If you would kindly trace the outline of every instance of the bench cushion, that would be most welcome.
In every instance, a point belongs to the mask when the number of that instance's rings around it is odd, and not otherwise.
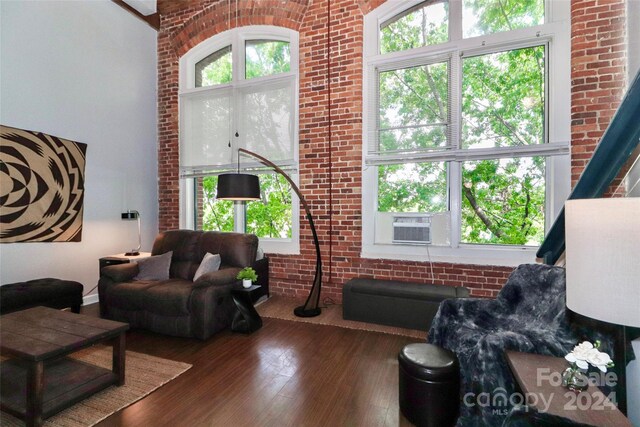
[[[357,278],[348,282],[345,286],[349,285],[348,290],[355,293],[384,296],[432,301],[439,302],[446,298],[467,297],[469,293],[467,288],[440,285],[413,283],[397,281],[374,279],[367,279]]]
[[[442,285],[425,284],[386,280],[358,278],[348,281],[343,288],[343,319],[374,323],[391,326],[427,331],[438,309],[440,302],[449,298],[467,297],[469,293],[468,288]]]

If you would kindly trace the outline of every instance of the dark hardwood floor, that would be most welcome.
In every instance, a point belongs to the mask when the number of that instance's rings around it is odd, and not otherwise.
[[[342,426],[407,426],[411,425],[400,413],[398,406],[398,373],[397,354],[404,345],[420,340],[406,337],[320,325],[265,318],[263,327],[253,334],[245,335],[224,331],[205,341],[170,337],[141,331],[132,331],[127,334],[127,350],[135,351],[192,364],[191,369],[143,399],[103,420],[98,426]],[[82,309],[85,314],[97,315],[96,305]]]

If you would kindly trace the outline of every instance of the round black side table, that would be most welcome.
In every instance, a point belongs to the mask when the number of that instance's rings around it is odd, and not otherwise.
[[[231,329],[234,332],[251,333],[261,328],[262,326],[262,320],[254,307],[251,294],[262,287],[258,285],[253,285],[247,289],[240,286],[234,287],[231,291],[231,295],[238,310],[235,314],[232,322]]]
[[[459,407],[459,363],[455,353],[435,345],[424,343],[413,343],[405,346],[401,351],[398,357],[399,365],[399,404],[402,414],[410,421],[418,427],[449,427],[455,425],[458,417]]]

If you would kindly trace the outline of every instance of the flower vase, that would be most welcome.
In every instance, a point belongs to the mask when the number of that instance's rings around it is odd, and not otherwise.
[[[243,287],[246,288],[250,288],[252,286],[252,282],[251,279],[243,279],[242,282]]]
[[[588,379],[587,375],[578,368],[574,366],[575,367],[570,367],[565,370],[562,375],[562,385],[572,391],[577,392],[585,391],[588,387]]]

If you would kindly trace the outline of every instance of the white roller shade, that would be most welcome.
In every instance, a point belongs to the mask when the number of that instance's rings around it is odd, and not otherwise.
[[[233,164],[232,149],[229,145],[231,138],[231,127],[233,110],[232,101],[232,89],[212,89],[181,95],[180,160],[181,171],[184,173]]]
[[[260,85],[243,88],[239,90],[240,105],[239,110],[240,135],[238,143],[240,147],[259,153],[273,162],[282,166],[294,163],[295,123],[294,117],[295,111],[295,81],[294,76],[274,82],[264,83]]]

